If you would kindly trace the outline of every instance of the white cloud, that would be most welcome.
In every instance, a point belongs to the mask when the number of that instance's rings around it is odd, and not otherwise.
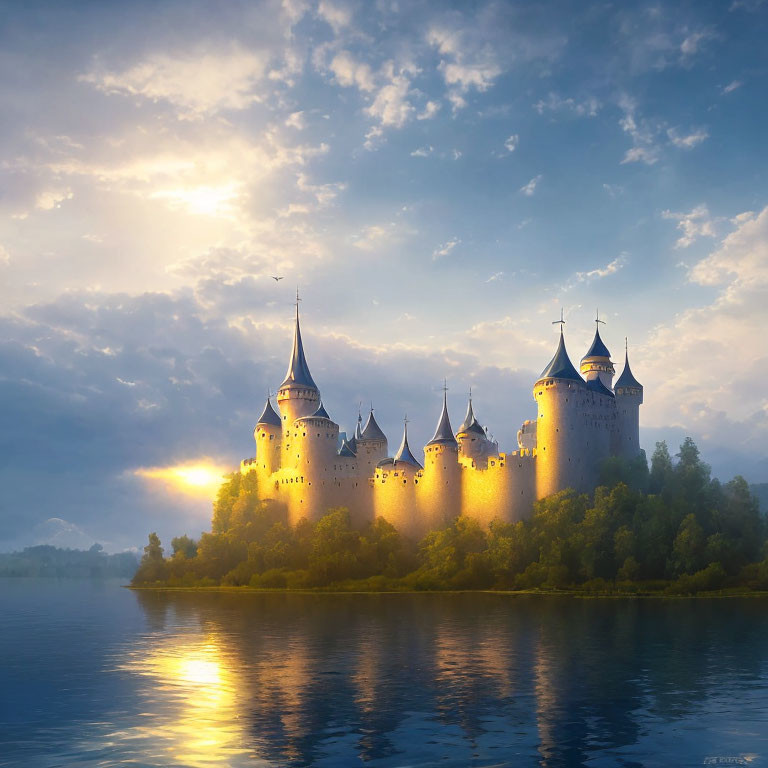
[[[680,51],[683,58],[690,57],[696,54],[700,49],[702,42],[713,38],[714,34],[708,30],[699,30],[689,34],[685,37],[680,45]]]
[[[451,151],[451,156],[453,160],[457,160],[461,158],[463,153],[459,150],[455,148]]]
[[[410,153],[410,156],[415,157],[427,157],[434,152],[434,148],[430,145],[428,146],[422,147],[415,150]]]
[[[403,75],[394,75],[389,83],[380,88],[373,102],[366,111],[369,115],[379,120],[381,125],[400,129],[414,112],[414,108],[408,100],[410,81]]]
[[[683,149],[691,149],[705,141],[709,136],[708,132],[702,128],[687,135],[681,135],[676,128],[671,128],[667,130],[667,134],[672,144],[677,147]]]
[[[578,101],[570,97],[564,98],[555,93],[550,92],[546,98],[540,100],[534,105],[534,109],[540,114],[544,114],[544,112],[569,112],[577,116],[595,117],[598,113],[600,108],[600,104],[598,100],[592,97],[586,99],[582,101]]]
[[[721,90],[722,94],[727,94],[732,92],[741,87],[743,83],[738,80],[732,80],[728,85],[724,86]]]
[[[450,254],[461,241],[460,239],[454,237],[436,248],[432,254],[432,260],[436,261]]]
[[[0,243],[0,265],[7,265],[11,262],[11,257],[9,251]]]
[[[622,186],[607,183],[603,183],[603,188],[606,192],[611,198],[615,198],[624,193],[624,189]]]
[[[712,237],[716,236],[713,220],[705,203],[697,206],[688,213],[679,213],[666,210],[661,213],[664,219],[676,221],[677,229],[682,233],[675,244],[675,249],[686,248],[693,244],[699,237]]]
[[[423,110],[416,116],[418,120],[425,120],[433,118],[439,111],[441,107],[440,102],[429,100],[425,105]]]
[[[329,68],[338,83],[344,87],[354,86],[364,92],[372,92],[376,86],[371,68],[367,63],[358,61],[349,51],[342,50],[334,56],[330,63]]]
[[[483,282],[489,283],[492,282],[497,281],[503,278],[504,274],[504,272],[503,271],[499,271],[494,273]]]
[[[154,54],[123,71],[108,71],[98,67],[80,78],[103,92],[139,96],[155,102],[164,101],[175,105],[184,117],[197,117],[222,110],[242,110],[261,99],[255,88],[265,76],[269,57],[264,51],[258,52],[232,46],[228,52],[196,52],[178,57],[163,53]]]
[[[37,196],[35,202],[35,207],[41,210],[51,210],[60,207],[62,202],[73,198],[73,192],[71,188],[59,189],[52,188],[42,191]]]
[[[338,34],[342,29],[349,26],[352,18],[352,12],[350,8],[342,4],[325,0],[320,0],[317,11],[319,16],[331,26],[334,32]]]
[[[518,146],[519,142],[519,135],[514,134],[511,135],[505,140],[504,145],[505,149],[510,153],[514,152]]]
[[[531,180],[522,187],[521,187],[519,191],[526,196],[530,197],[534,195],[538,185],[540,182],[543,176],[540,174],[531,179]]]
[[[306,126],[306,124],[303,111],[298,111],[291,113],[284,123],[285,127],[291,127],[297,130],[303,130]]]
[[[616,273],[625,266],[628,260],[628,253],[622,252],[619,256],[614,259],[603,266],[588,270],[582,271],[578,271],[559,289],[563,292],[569,291],[578,285],[585,284],[608,277]]]
[[[647,121],[640,119],[637,115],[637,110],[635,100],[623,95],[619,102],[624,114],[619,123],[623,131],[631,137],[634,146],[627,150],[620,164],[639,162],[649,165],[655,164],[659,158],[660,151],[655,142],[658,132],[658,128]]]

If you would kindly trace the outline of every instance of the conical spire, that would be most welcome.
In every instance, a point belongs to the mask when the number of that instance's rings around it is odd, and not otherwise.
[[[362,419],[360,407],[359,408],[356,426],[354,434],[354,439],[357,440],[363,439]]]
[[[355,451],[351,447],[349,442],[345,438],[338,452],[338,455],[343,457],[354,458],[356,455]]]
[[[288,369],[284,382],[281,384],[281,388],[292,385],[296,385],[314,389],[318,389],[310,373],[304,352],[300,328],[298,301],[297,298],[293,347]]]
[[[271,399],[268,397],[262,413],[258,420],[257,425],[265,424],[280,427],[281,423],[280,418],[271,405]]]
[[[565,345],[563,332],[561,327],[559,343],[555,354],[549,364],[540,375],[539,380],[548,378],[565,379],[583,382],[584,381],[573,366],[568,356]]]
[[[475,432],[484,436],[485,436],[485,432],[477,420],[473,411],[472,396],[470,390],[467,413],[464,420],[459,429],[457,434],[470,431]]]
[[[444,396],[443,405],[441,413],[434,436],[427,445],[438,444],[448,444],[457,445],[450,422],[447,409],[447,386],[444,386]]]
[[[621,388],[631,388],[642,389],[642,386],[634,377],[631,370],[628,358],[628,345],[625,339],[625,365],[621,375],[614,385],[614,389]]]
[[[596,328],[595,335],[591,346],[582,360],[592,357],[601,357],[610,358],[610,353],[601,338],[599,332],[599,328]]]
[[[314,418],[322,418],[331,420],[321,400],[319,406],[319,407],[311,416]]]
[[[386,440],[386,437],[376,421],[374,415],[373,408],[371,408],[366,424],[362,431],[362,440]]]
[[[419,468],[419,469],[423,469],[422,465],[416,460],[411,451],[408,444],[407,427],[408,420],[407,417],[404,421],[404,429],[402,441],[398,450],[394,457],[393,461],[395,464],[400,463],[407,463]]]

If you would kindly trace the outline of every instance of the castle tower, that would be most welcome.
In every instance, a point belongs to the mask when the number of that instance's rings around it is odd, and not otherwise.
[[[296,419],[313,414],[318,408],[320,397],[319,391],[310,373],[304,352],[300,328],[298,301],[298,297],[297,298],[293,347],[287,373],[285,379],[279,388],[277,398],[282,417],[283,432],[287,434]],[[288,436],[284,434],[284,444]]]
[[[615,385],[615,392],[618,417],[618,443],[616,447],[617,455],[630,459],[634,458],[641,453],[639,441],[639,407],[643,402],[643,386],[633,377],[628,358],[628,346],[625,340],[625,366]]]
[[[425,447],[423,486],[419,492],[422,517],[427,530],[433,530],[441,527],[455,518],[460,512],[460,498],[461,470],[458,460],[458,444],[451,427],[447,409],[447,387],[444,387],[443,405],[434,436]]]
[[[555,354],[536,382],[533,393],[538,407],[536,434],[536,495],[538,499],[569,487],[581,490],[586,486],[585,469],[588,464],[588,459],[582,426],[583,420],[578,413],[585,407],[586,384],[572,364],[566,350],[561,320],[560,338]]]
[[[360,429],[360,416],[355,436],[356,452],[360,465],[365,471],[366,476],[373,476],[373,471],[381,460],[387,457],[388,445],[386,436],[379,426],[374,416],[372,406],[364,428]]]
[[[464,420],[458,430],[456,436],[460,461],[465,462],[472,466],[483,466],[488,456],[496,453],[496,446],[487,436],[484,430],[477,420],[473,411],[472,396],[470,390],[467,412]]]
[[[265,406],[254,430],[254,437],[256,444],[256,469],[259,482],[262,487],[266,487],[266,480],[275,472],[279,470],[281,461],[282,426],[280,418],[271,405],[271,400],[268,396]]]
[[[591,346],[581,361],[580,371],[588,383],[598,378],[606,389],[610,390],[612,386],[612,381],[615,370],[610,358],[610,353],[600,337],[599,330],[599,324],[604,323],[597,314],[595,320],[596,326],[595,335]]]
[[[423,468],[413,455],[408,443],[407,417],[404,421],[404,429],[401,444],[394,457],[382,459],[376,467],[374,478],[374,511],[376,517],[382,517],[392,524],[404,535],[414,539],[420,539],[428,530],[424,523],[416,502],[418,486],[420,482]]]

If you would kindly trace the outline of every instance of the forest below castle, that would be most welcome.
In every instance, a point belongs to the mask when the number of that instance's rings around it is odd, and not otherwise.
[[[694,441],[687,437],[673,459],[665,442],[658,443],[649,466],[644,456],[632,462],[609,458],[601,468],[601,484],[591,496],[566,490],[536,502],[532,518],[515,523],[493,522],[487,531],[471,518],[460,517],[416,542],[403,536],[381,517],[362,530],[352,529],[346,509],[333,509],[315,523],[304,520],[291,529],[279,504],[257,499],[255,473],[231,475],[222,486],[214,505],[212,528],[196,541],[185,535],[173,539],[168,558],[157,535],[152,533],[132,585],[163,587],[246,587],[262,589],[413,590],[499,589],[504,590],[575,590],[598,593],[687,594],[717,591],[768,590],[768,526],[746,481],[739,476],[724,484],[713,478]]]

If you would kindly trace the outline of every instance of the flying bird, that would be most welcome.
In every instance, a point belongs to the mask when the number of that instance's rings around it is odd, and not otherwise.
[[[272,276],[272,280],[273,279],[277,282],[283,279],[283,277],[281,276]]]

